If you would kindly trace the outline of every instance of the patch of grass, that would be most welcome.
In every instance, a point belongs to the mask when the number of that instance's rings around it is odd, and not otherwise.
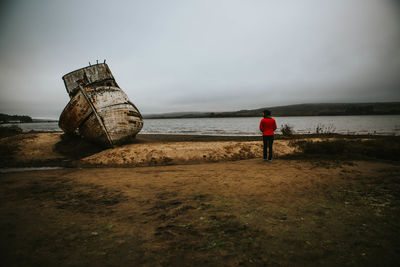
[[[11,136],[5,137],[1,140],[0,145],[0,167],[5,167],[14,166],[14,158],[16,153],[19,149],[18,144],[31,137],[28,137],[24,134],[17,135],[15,136]],[[5,127],[0,127],[0,128],[4,128]]]
[[[60,209],[71,210],[75,212],[78,212],[102,215],[107,215],[113,212],[111,207],[127,199],[127,197],[117,190],[112,190],[95,184],[75,183],[68,179],[60,179],[51,178],[38,181],[32,181],[24,187],[18,189],[17,192],[25,195],[34,200],[47,201],[53,201],[56,208]]]
[[[291,142],[291,145],[297,147],[299,151],[290,157],[299,158],[297,157],[319,158],[332,159],[330,158],[341,159],[375,159],[392,160],[396,161],[400,160],[400,137],[394,136],[389,137],[385,137],[368,140],[347,140],[341,139],[335,140],[315,141],[309,140],[295,141]]]
[[[0,167],[8,166],[9,162],[12,161],[12,158],[14,154],[18,147],[7,144],[0,144]]]
[[[22,133],[22,129],[15,125],[11,125],[13,126],[1,127],[0,128],[0,138],[2,138],[17,135],[21,133]]]

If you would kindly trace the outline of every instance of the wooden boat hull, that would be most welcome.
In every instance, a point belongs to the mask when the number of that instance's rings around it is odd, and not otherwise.
[[[105,86],[86,91],[83,87],[74,95],[60,116],[59,125],[61,129],[68,133],[78,133],[86,139],[110,146],[121,143],[126,139],[134,136],[143,128],[143,120],[141,114],[133,104],[129,100],[126,94],[119,87],[103,87]]]

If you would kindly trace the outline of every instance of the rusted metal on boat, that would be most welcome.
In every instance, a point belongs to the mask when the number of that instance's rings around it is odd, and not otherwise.
[[[63,76],[64,83],[67,91],[71,99],[60,116],[59,123],[60,128],[67,133],[75,133],[79,134],[85,138],[103,144],[107,146],[111,146],[122,143],[127,139],[135,136],[143,128],[143,119],[139,111],[134,104],[130,101],[128,97],[118,85],[115,80],[107,64],[101,63],[76,70]]]

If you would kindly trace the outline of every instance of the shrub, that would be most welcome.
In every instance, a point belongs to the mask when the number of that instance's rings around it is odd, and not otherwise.
[[[308,141],[300,141],[295,143],[295,145],[299,148],[302,153],[310,155],[336,155],[344,153],[346,149],[346,141],[342,140],[338,140],[336,141],[322,141],[318,142]]]
[[[294,133],[293,127],[288,124],[283,124],[285,125],[281,126],[281,129],[280,129],[282,133],[283,136],[291,137]]]

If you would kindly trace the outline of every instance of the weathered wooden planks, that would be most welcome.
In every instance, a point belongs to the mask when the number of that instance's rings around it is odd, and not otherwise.
[[[82,92],[78,92],[70,101],[63,111],[60,117],[59,121],[59,125],[61,129],[68,133],[73,133],[80,125],[93,111],[91,107],[85,98]]]
[[[63,77],[64,82],[71,99],[60,116],[59,125],[65,132],[70,133],[78,132],[85,138],[108,146],[112,146],[123,142],[126,138],[134,136],[143,128],[143,120],[139,111],[133,103],[129,101],[128,96],[119,88],[112,75],[107,65],[104,63],[83,68],[68,74]]]

